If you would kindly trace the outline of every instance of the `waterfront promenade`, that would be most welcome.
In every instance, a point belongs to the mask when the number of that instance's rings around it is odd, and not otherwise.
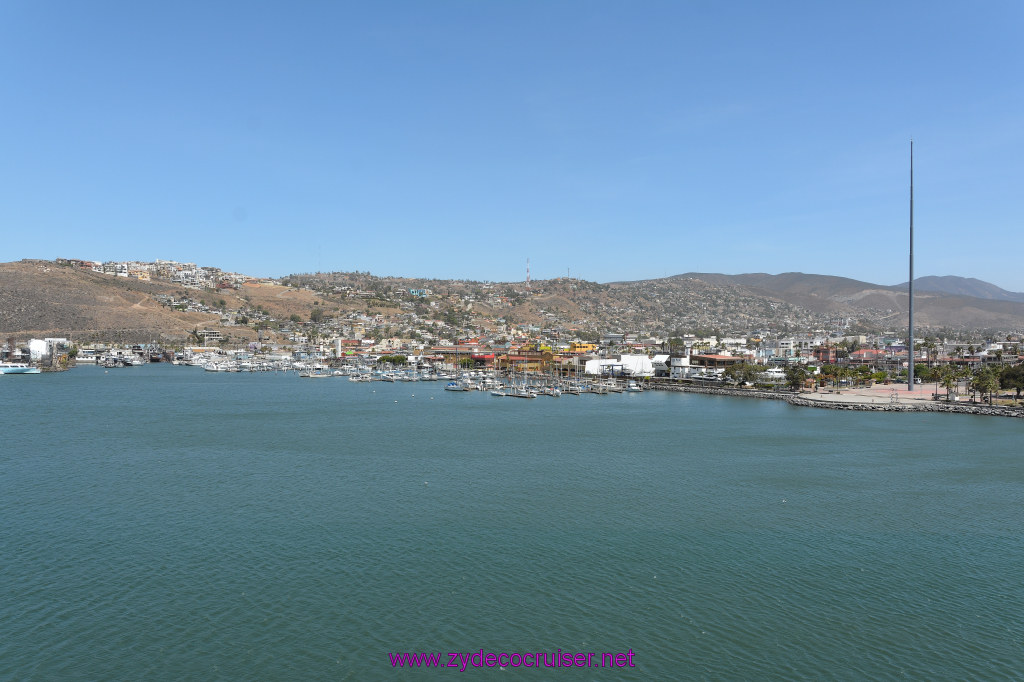
[[[920,384],[911,392],[905,384],[878,385],[854,388],[806,390],[798,393],[765,391],[748,389],[704,386],[690,386],[656,383],[651,385],[653,389],[767,399],[783,400],[793,405],[800,406],[842,410],[879,411],[914,411],[943,412],[1024,418],[1024,407],[992,406],[978,402],[973,403],[964,400],[947,402],[944,390],[940,388],[938,400],[934,398],[935,390],[934,384]]]
[[[819,389],[815,391],[806,391],[798,395],[801,399],[829,403],[871,405],[905,404],[914,405],[922,403],[931,404],[936,402],[934,398],[935,389],[933,384],[926,385],[918,384],[913,391],[908,390],[907,384],[894,384],[890,385],[878,384],[868,387],[845,388],[839,389]],[[945,392],[939,389],[940,401],[945,402]]]

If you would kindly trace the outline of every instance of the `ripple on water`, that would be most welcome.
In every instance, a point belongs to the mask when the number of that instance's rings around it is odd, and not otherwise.
[[[620,679],[1011,678],[1024,668],[1019,529],[1024,525],[1024,471],[1018,461],[1019,425],[944,415],[877,415],[794,409],[774,402],[678,395],[510,402],[416,386],[416,402],[394,392],[408,387],[308,381],[282,376],[214,377],[184,368],[145,367],[107,375],[78,370],[14,388],[0,461],[0,678],[389,679],[388,650],[636,651],[637,668],[615,671]],[[62,428],[40,428],[39,415],[60,416]],[[561,671],[571,679],[593,679],[587,671]],[[145,415],[127,413],[123,405],[146,405]]]

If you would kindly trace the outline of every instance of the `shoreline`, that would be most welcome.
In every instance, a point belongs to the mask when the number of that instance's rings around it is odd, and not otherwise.
[[[665,384],[652,382],[649,386],[651,390],[659,390],[784,401],[794,406],[853,411],[896,412],[936,412],[1017,418],[1024,418],[1024,407],[1007,407],[978,404],[937,401],[923,391],[913,392],[896,389],[897,402],[892,402],[893,387],[854,389],[848,389],[842,393],[806,393],[778,392],[750,389],[694,386]]]

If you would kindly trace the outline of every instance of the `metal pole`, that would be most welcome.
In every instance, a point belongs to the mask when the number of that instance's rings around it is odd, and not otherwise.
[[[913,206],[913,142],[911,138],[910,149],[910,194],[909,247],[909,325],[908,380],[908,391],[914,391],[914,366],[915,362],[914,343],[914,331],[913,312],[914,301],[913,292],[914,270],[913,247],[914,243],[913,234],[913,219],[914,215]]]

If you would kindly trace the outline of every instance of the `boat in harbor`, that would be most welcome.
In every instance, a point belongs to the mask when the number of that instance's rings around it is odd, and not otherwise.
[[[40,368],[31,366],[27,363],[4,362],[0,364],[0,373],[5,374],[37,374],[41,373]]]
[[[531,388],[523,386],[512,386],[508,395],[511,397],[532,399],[537,397],[537,393]]]

